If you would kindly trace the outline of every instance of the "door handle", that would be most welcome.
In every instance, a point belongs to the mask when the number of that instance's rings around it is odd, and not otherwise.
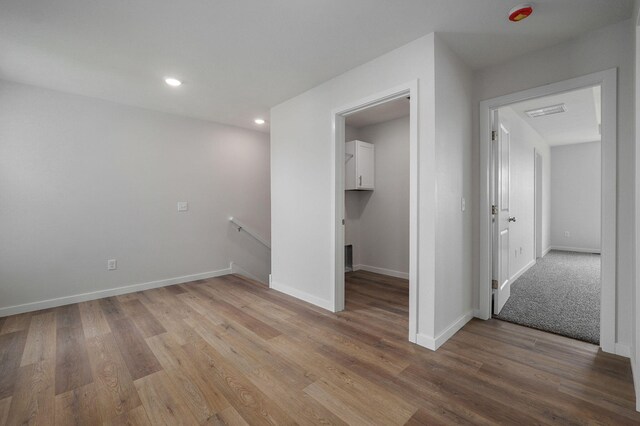
[[[508,220],[510,222],[516,222],[516,217],[509,217]]]
[[[359,179],[359,186],[362,186],[362,177],[360,174]]]

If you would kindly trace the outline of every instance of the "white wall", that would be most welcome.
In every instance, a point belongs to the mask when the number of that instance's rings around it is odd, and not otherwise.
[[[437,344],[441,343],[471,318],[473,307],[472,303],[473,285],[474,280],[472,275],[473,251],[472,229],[474,217],[469,205],[462,212],[461,201],[463,197],[468,204],[472,197],[478,180],[473,180],[472,169],[472,108],[473,104],[472,91],[472,72],[436,35],[435,42],[435,65],[436,161],[437,203],[435,268],[436,272],[436,334]]]
[[[601,142],[596,142],[583,143],[551,147],[551,244],[554,249],[575,250],[595,252],[600,252],[601,231]],[[565,236],[565,232],[569,232],[569,237]]]
[[[409,268],[409,116],[367,126],[357,129],[357,139],[375,144],[375,191],[346,191],[346,207],[347,219],[345,229],[345,240],[354,243],[354,264],[362,267],[386,270],[377,272],[408,277]]]
[[[509,259],[510,278],[515,278],[532,265],[536,258],[535,249],[535,157],[533,153],[537,152],[541,155],[543,164],[542,213],[542,229],[543,253],[549,248],[550,239],[550,148],[544,139],[509,107],[499,109],[500,120],[510,132],[510,215],[516,217],[516,222],[509,225],[509,244],[510,248]]]
[[[0,81],[0,309],[49,299],[107,290],[129,285],[226,270],[232,260],[267,280],[269,270],[269,252],[229,226],[227,218],[233,214],[269,239],[269,139],[267,134],[115,104],[104,101],[18,84]],[[118,259],[118,271],[106,271],[106,261],[112,258]],[[177,213],[177,201],[189,201],[189,212]],[[0,310],[2,316],[12,311]]]
[[[618,120],[617,171],[618,175],[617,214],[618,231],[617,236],[618,255],[617,266],[617,343],[627,347],[631,346],[632,320],[631,304],[634,256],[633,251],[633,236],[635,227],[634,202],[635,145],[634,140],[634,56],[628,53],[635,51],[634,40],[634,26],[631,20],[599,29],[572,40],[478,72],[474,76],[475,97],[474,120],[474,158],[479,158],[479,142],[478,105],[480,101],[616,67],[618,68]],[[479,161],[475,161],[474,181],[479,175]],[[479,256],[475,255],[474,270],[479,273]],[[475,241],[479,241],[479,229],[475,228]],[[476,211],[479,204],[479,195],[475,194]],[[479,243],[475,242],[475,254],[479,253]]]

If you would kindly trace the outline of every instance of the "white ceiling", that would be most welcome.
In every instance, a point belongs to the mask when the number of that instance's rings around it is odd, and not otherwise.
[[[194,0],[53,0],[0,0],[0,78],[106,99],[127,104],[252,128],[254,117],[267,117],[271,107],[341,73],[430,32],[440,32],[443,40],[471,66],[477,68],[555,44],[589,30],[630,18],[633,0],[537,0],[534,15],[519,24],[510,23],[506,18],[509,9],[519,1],[501,0]],[[182,79],[185,83],[178,90],[165,86],[162,80],[167,74]]]
[[[600,119],[600,87],[595,88],[588,88],[556,95],[536,99],[509,106],[513,111],[524,120],[539,134],[545,139],[550,146],[554,146],[588,142],[600,141],[601,137],[599,129]],[[526,111],[565,103],[566,112],[535,118],[531,118],[526,115]]]
[[[410,115],[410,101],[406,96],[398,99],[380,104],[355,113],[346,117],[345,124],[357,129],[367,126],[381,123],[406,116]]]

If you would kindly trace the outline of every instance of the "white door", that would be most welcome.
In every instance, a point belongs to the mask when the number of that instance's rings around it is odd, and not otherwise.
[[[356,176],[358,189],[374,189],[374,172],[375,168],[374,165],[375,157],[373,144],[357,141],[357,152],[356,157],[357,165],[356,169],[357,169],[358,176]]]
[[[492,140],[494,155],[495,170],[494,209],[493,213],[494,227],[494,248],[493,252],[494,260],[493,303],[494,314],[498,314],[510,296],[509,237],[509,224],[516,219],[510,216],[510,135],[508,130],[500,121],[498,111],[494,112],[494,131]]]

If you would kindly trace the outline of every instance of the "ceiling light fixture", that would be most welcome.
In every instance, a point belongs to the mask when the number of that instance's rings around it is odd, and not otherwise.
[[[530,16],[533,12],[533,6],[530,4],[522,4],[511,9],[509,13],[509,20],[513,22],[519,22],[525,19]]]
[[[175,78],[171,77],[166,77],[164,81],[165,81],[166,84],[173,87],[177,87],[181,85],[182,83],[181,81]]]
[[[555,114],[566,112],[566,108],[565,104],[558,104],[560,105],[555,105],[541,108],[532,110],[524,111],[530,118],[536,118],[545,116]]]
[[[261,118],[256,118],[254,121],[256,124],[261,125],[265,124],[265,120]]]

